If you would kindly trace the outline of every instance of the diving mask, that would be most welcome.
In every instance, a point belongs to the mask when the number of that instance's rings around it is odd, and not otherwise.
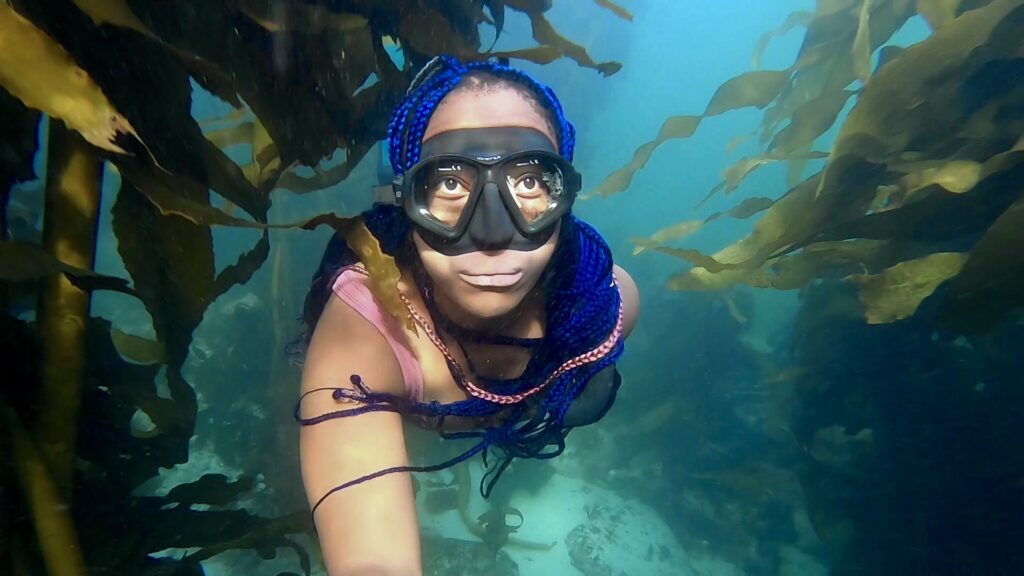
[[[581,189],[581,177],[571,164],[559,155],[548,138],[536,129],[518,127],[451,129],[423,142],[421,160],[393,183],[394,202],[401,205],[428,245],[447,256],[471,252],[507,249],[529,251],[537,249],[550,238],[559,219],[570,210],[576,194]]]

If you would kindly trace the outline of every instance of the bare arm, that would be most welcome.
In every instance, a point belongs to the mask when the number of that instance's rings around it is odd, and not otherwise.
[[[418,526],[410,474],[395,472],[331,494],[317,508],[314,518],[328,574],[332,576],[418,576],[422,574]],[[331,489],[353,479],[383,469],[407,464],[408,460],[400,415],[390,412],[373,412],[354,416],[333,419],[300,428],[300,460],[305,491],[311,507]],[[324,387],[351,387],[351,374],[359,374],[366,385],[376,392],[404,393],[404,385],[399,365],[383,336],[368,322],[344,302],[332,295],[319,321],[308,350],[302,378],[302,392]],[[329,390],[311,393],[301,403],[304,418],[360,405],[335,402]]]
[[[633,329],[639,313],[639,294],[637,286],[631,276],[622,268],[615,264],[613,271],[613,275],[618,283],[622,299],[623,313],[623,338],[627,337]]]

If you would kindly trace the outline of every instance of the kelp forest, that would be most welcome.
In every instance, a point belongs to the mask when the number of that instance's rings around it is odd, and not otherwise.
[[[550,19],[552,0],[7,0],[0,3],[0,330],[3,377],[0,432],[0,572],[16,575],[197,575],[213,573],[218,558],[248,553],[247,574],[324,574],[298,471],[294,406],[300,371],[284,353],[297,330],[304,292],[330,234],[342,234],[367,265],[383,304],[398,315],[397,269],[360,221],[391,112],[424,62],[441,53],[472,61],[498,57],[542,67],[569,62],[604,82],[632,63],[596,60],[594,47]],[[1019,438],[1024,415],[1024,313],[1024,0],[818,0],[782,22],[766,23],[748,68],[707,95],[704,111],[679,109],[645,142],[622,141],[621,154],[586,181],[580,209],[598,211],[616,195],[644,197],[632,184],[671,140],[700,141],[709,118],[754,110],[761,121],[734,135],[730,149],[756,151],[720,168],[722,182],[667,211],[701,215],[658,230],[631,223],[629,245],[611,247],[627,267],[673,268],[667,283],[643,288],[643,316],[629,353],[673,359],[631,372],[610,424],[572,436],[579,475],[656,510],[687,560],[652,545],[638,553],[673,565],[672,574],[811,575],[1024,574],[1024,455]],[[467,512],[471,482],[463,469],[447,484],[417,480],[427,514],[456,510],[472,539],[424,538],[424,574],[532,574],[530,565],[511,562],[505,548],[551,549],[529,536],[533,521],[504,490],[482,517]],[[744,333],[775,291],[794,295],[795,312],[772,347],[752,346]],[[563,536],[575,569],[587,576],[644,573],[621,571],[584,528]],[[714,252],[686,245],[687,238],[728,221],[747,231]],[[630,1],[578,0],[578,18],[634,19]],[[561,466],[559,459],[510,468],[510,485],[545,484]],[[796,55],[784,70],[762,67],[762,53],[790,33],[801,37]],[[508,18],[528,22],[532,44],[513,50],[495,50]],[[924,19],[929,33],[907,46],[890,40],[913,19]],[[783,166],[786,187],[753,190],[754,174]],[[597,506],[586,513],[593,525],[618,526],[619,518]],[[195,114],[198,92],[218,103],[216,115]],[[726,210],[711,212],[708,204],[743,195]],[[298,218],[282,204],[306,207]]]

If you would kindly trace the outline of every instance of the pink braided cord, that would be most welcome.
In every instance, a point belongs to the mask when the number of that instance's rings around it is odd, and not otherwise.
[[[568,371],[599,360],[612,351],[621,337],[623,325],[623,314],[621,298],[618,307],[616,325],[607,339],[596,347],[573,358],[566,361],[539,384],[521,393],[508,395],[498,394],[483,389],[470,382],[446,346],[433,329],[419,313],[404,294],[400,295],[414,321],[419,325],[457,373],[459,379],[468,393],[475,397],[497,404],[508,405],[517,403],[539,392],[560,376]],[[617,280],[612,282],[618,289]]]
[[[412,318],[424,331],[432,342],[436,346],[456,372],[456,375],[468,393],[473,396],[496,404],[507,405],[515,404],[539,392],[560,376],[568,371],[599,360],[612,351],[621,338],[623,326],[623,305],[620,297],[615,327],[604,342],[592,349],[566,361],[539,384],[521,393],[508,395],[498,394],[483,389],[470,382],[446,346],[431,326],[414,307],[406,295],[400,292],[399,295]],[[369,275],[368,271],[361,267],[353,267],[352,269],[364,275]],[[618,282],[613,278],[612,284],[618,289]]]

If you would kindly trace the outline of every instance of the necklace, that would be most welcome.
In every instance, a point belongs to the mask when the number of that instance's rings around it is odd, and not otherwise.
[[[566,361],[539,384],[523,392],[516,394],[498,394],[482,389],[469,380],[447,347],[430,325],[416,309],[405,295],[401,293],[399,295],[411,317],[444,356],[458,385],[471,395],[493,403],[505,405],[515,404],[539,392],[564,373],[579,367],[599,360],[613,350],[621,336],[623,319],[621,298],[618,306],[616,324],[610,335],[604,342],[588,351]],[[613,279],[613,284],[618,288],[617,283]]]
[[[444,343],[430,325],[415,308],[405,294],[399,291],[399,296],[411,317],[443,355],[458,385],[470,395],[496,404],[507,405],[515,404],[538,393],[560,376],[568,371],[599,360],[612,351],[620,339],[623,325],[623,313],[621,296],[619,302],[615,326],[607,339],[597,346],[566,361],[539,384],[523,392],[516,394],[498,394],[482,389],[469,380]],[[369,277],[369,272],[361,267],[354,265],[351,269]],[[618,289],[617,281],[613,277],[612,284]]]

